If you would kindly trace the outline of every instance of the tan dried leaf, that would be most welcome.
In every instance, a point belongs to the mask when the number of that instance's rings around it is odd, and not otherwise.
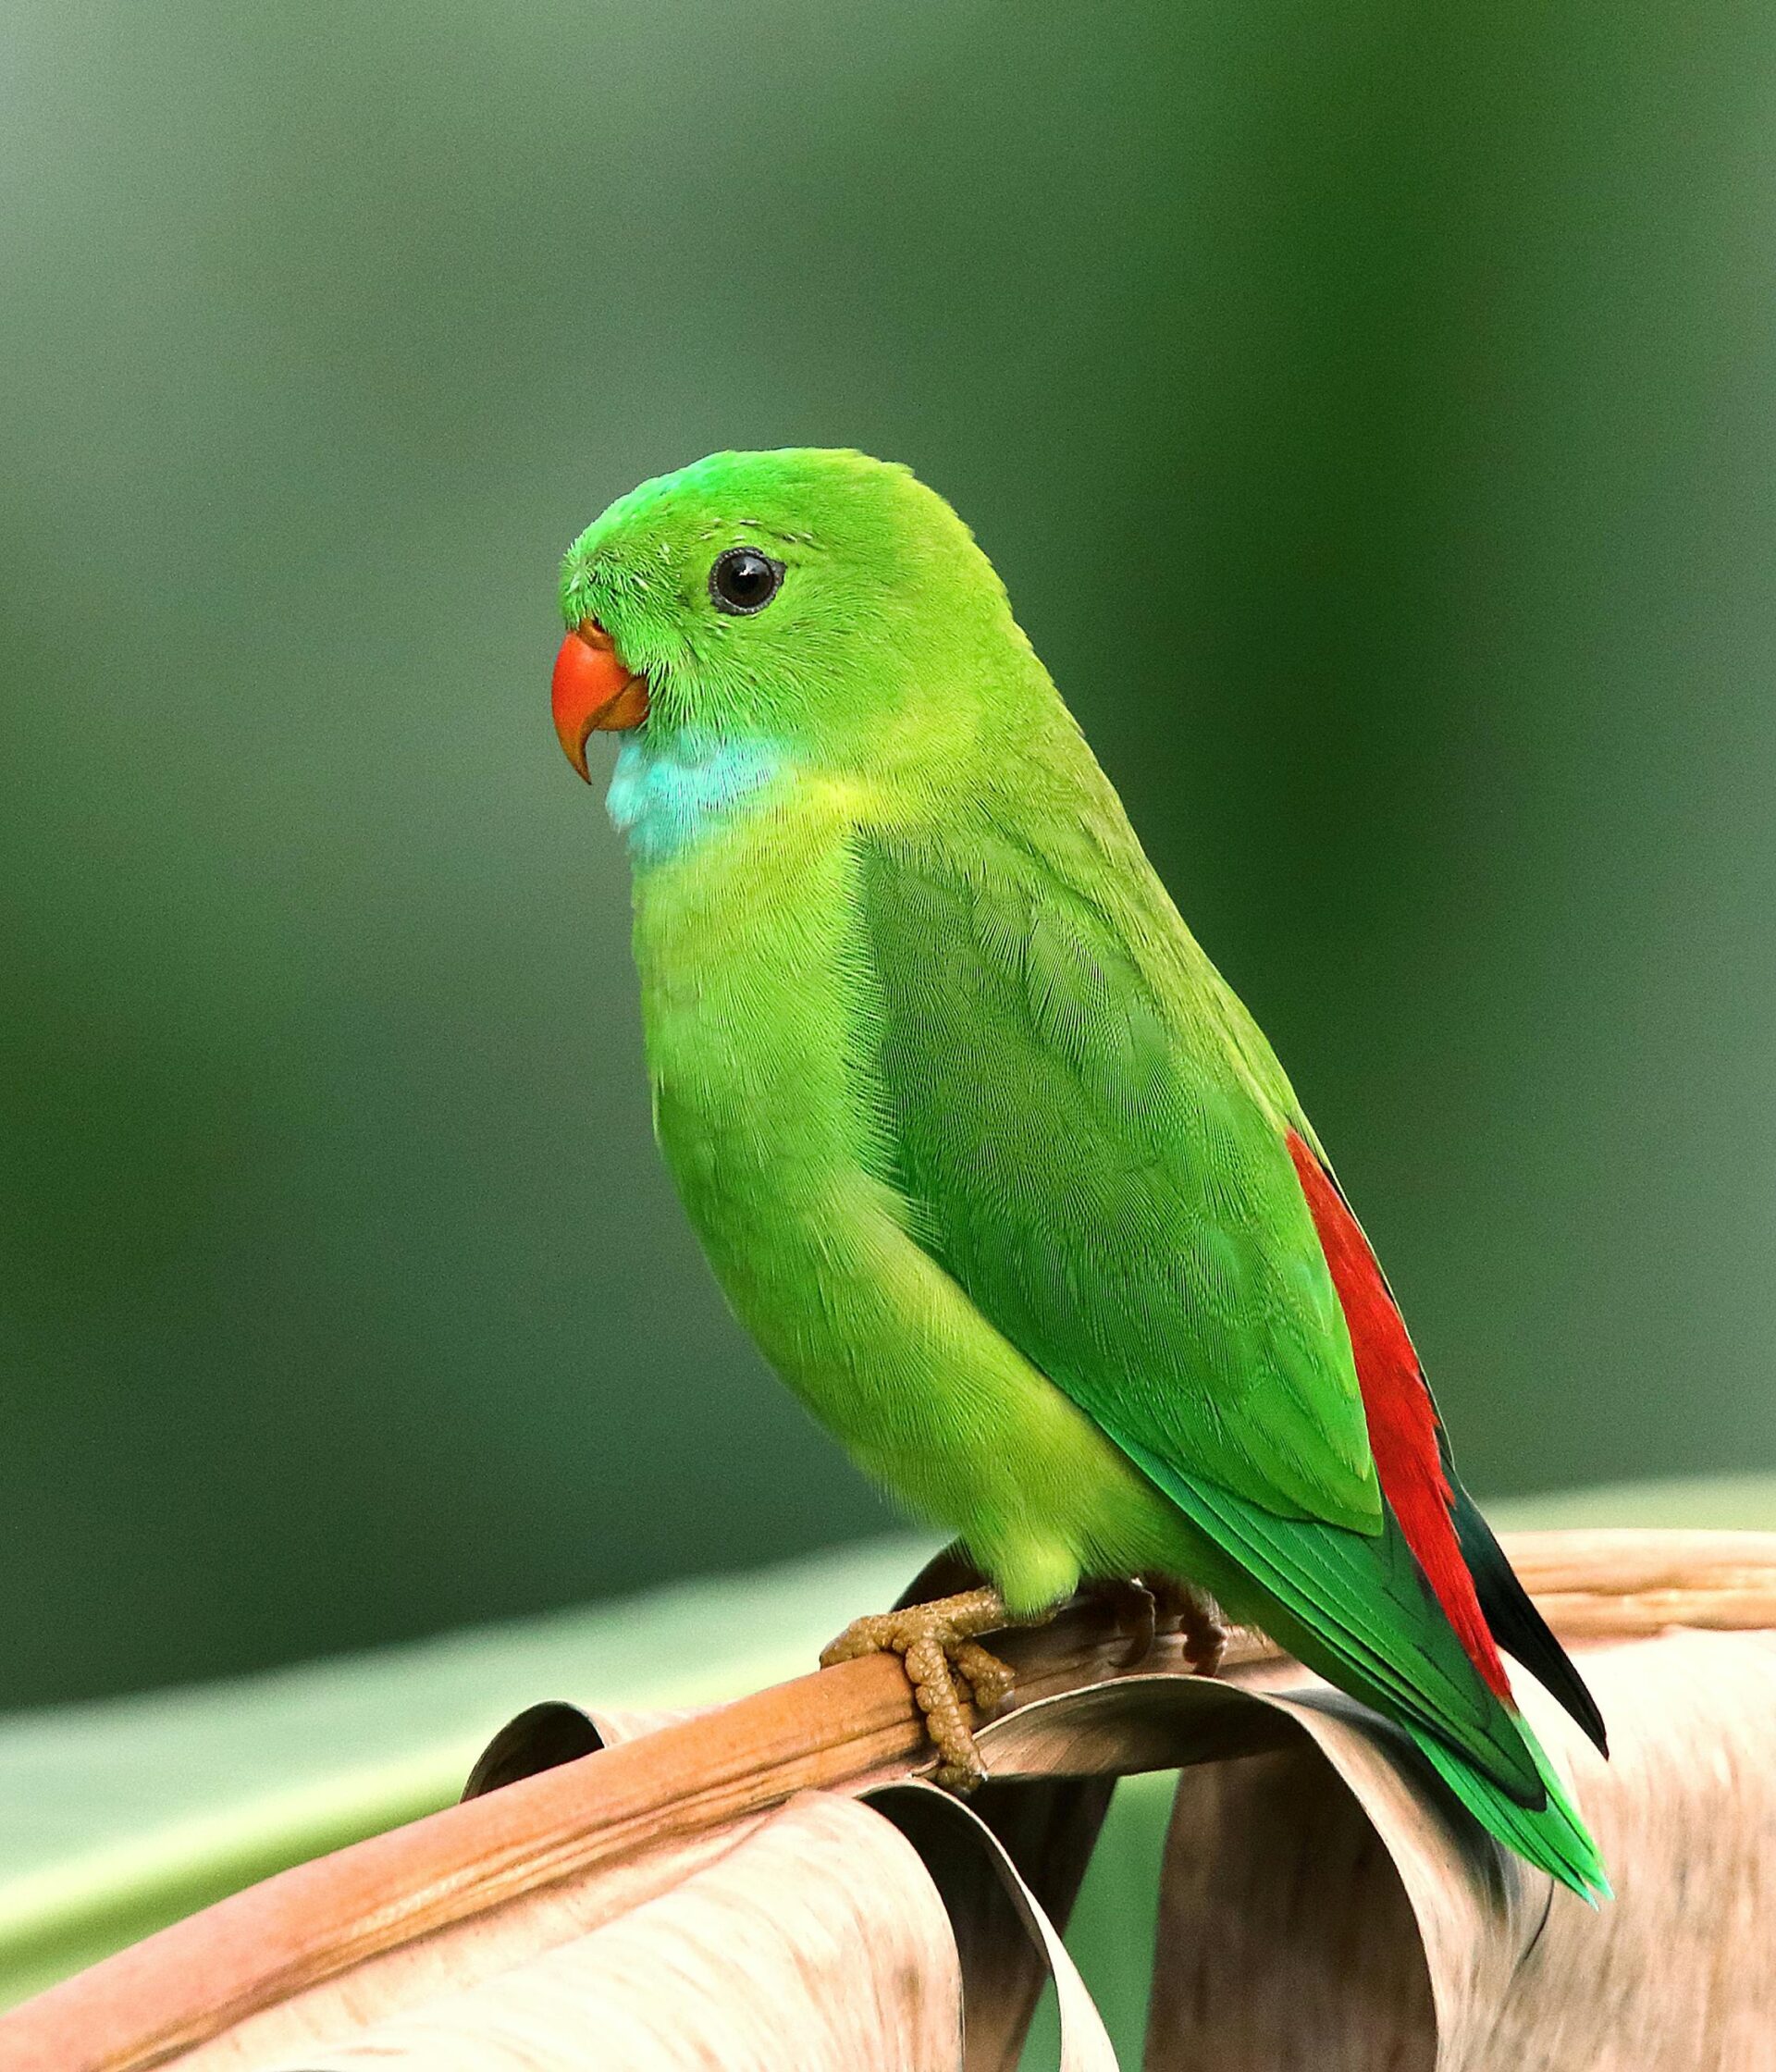
[[[1679,2072],[1760,2066],[1776,2026],[1767,1960],[1776,1860],[1776,1639],[1757,1631],[1776,1618],[1776,1536],[1576,1534],[1517,1542],[1514,1551],[1562,1633],[1651,1634],[1586,1659],[1614,1730],[1619,1760],[1608,1770],[1554,1718],[1546,1738],[1572,1767],[1622,1896],[1596,1916],[1487,1841],[1394,1733],[1242,1635],[1227,1682],[1114,1670],[1124,1643],[1085,1607],[1041,1632],[1006,1636],[1025,1702],[980,1737],[993,1777],[971,1812],[904,1782],[868,1807],[796,1794],[865,1792],[914,1772],[927,1756],[901,1669],[884,1657],[858,1660],[699,1716],[597,1722],[568,1706],[533,1708],[476,1768],[486,1796],[266,1881],[0,2018],[0,2060],[10,2072],[136,2072],[175,2061],[193,2072],[361,2062],[371,2036],[414,2064],[542,2067],[587,2054],[588,2012],[608,1992],[645,2066],[731,2015],[741,2025],[712,2062],[749,2064],[751,2004],[724,2003],[726,1948],[772,1980],[777,2035],[798,1978],[862,1995],[856,2009],[809,2008],[809,2036],[773,2063],[896,2063],[906,2028],[845,2059],[870,2019],[927,2020],[941,1997],[878,1971],[874,1944],[924,1966],[937,1933],[952,2024],[939,2066],[956,2062],[955,1980],[964,1983],[968,2072],[1011,2072],[1035,1992],[1053,1962],[1070,2016],[1069,2065],[1100,2072],[1109,2049],[1056,1941],[1116,1774],[1186,1765],[1168,1863],[1155,1991],[1153,2066],[1421,2066],[1441,2072]],[[439,2023],[485,2045],[483,2058],[441,2057]],[[821,1848],[775,1855],[814,1821]],[[548,2003],[546,2030],[523,2013]]]
[[[668,1918],[693,1881],[722,1889],[794,1934],[797,1920],[783,1918],[774,1881],[783,1872],[783,1852],[751,1845],[762,1827],[775,1830],[781,1815],[759,1815],[683,1844],[648,1852],[400,1946],[261,2012],[176,2060],[180,2072],[264,2072],[286,2065],[331,2067],[350,2039],[354,2064],[374,2041],[377,2063],[404,2063],[409,2036],[448,2020],[494,2055],[520,2032],[510,2018],[511,1995],[539,1980],[537,2004],[563,2005],[558,1981],[577,1968],[561,1952],[636,1908],[655,1921]],[[1116,2059],[1096,2010],[1043,1906],[1043,1897],[1066,1918],[1108,1799],[1107,1786],[1033,1783],[982,1795],[989,1819],[931,1786],[913,1782],[872,1788],[862,1798],[914,1845],[945,1909],[963,1980],[964,2060],[969,2072],[1013,2072],[1041,1989],[1054,1979],[1061,2023],[1062,2072],[1115,2072]],[[503,1728],[476,1764],[468,1793],[483,1793],[695,1715],[590,1710],[552,1702],[529,1708]],[[892,1910],[897,1896],[872,1884],[870,1856],[853,1854],[826,1862],[830,1876],[861,1880]],[[1018,1867],[1026,1858],[1044,1896],[1039,1898]],[[600,2064],[627,2066],[631,2060],[601,2049]],[[796,1807],[826,1802],[808,1794]],[[638,2072],[657,2060],[635,2057]],[[500,2043],[481,2033],[491,2023]]]
[[[675,2072],[717,2066],[737,2072],[961,2072],[961,1974],[945,1909],[917,1853],[891,1824],[855,1801],[831,1794],[805,1794],[766,1819],[734,1847],[638,1907],[474,1986],[421,2002],[327,2047],[303,2049],[300,2072],[582,2072],[591,2063],[620,2072]],[[551,1894],[529,1903],[535,1908],[559,1904]]]
[[[1018,1868],[1013,1849],[972,1807],[929,1784],[913,1782],[871,1789],[868,1802],[895,1823],[917,1847],[948,1909],[963,1974],[967,2072],[1014,2072],[1039,1992],[1051,1977],[1055,1986],[1060,2024],[1061,2072],[1116,2072],[1116,2059],[1100,2016],[1051,1918]],[[1065,1855],[1069,1844],[1053,1825],[1057,1804],[1053,1800],[1041,1811],[1048,1835]],[[1042,1787],[1014,1787],[1033,1811]],[[1062,1868],[1059,1877],[1068,1901],[1078,1877]],[[1102,1801],[1088,1824],[1093,1836],[1102,1815]]]
[[[651,1868],[655,1890],[645,1893],[617,1868],[549,1890],[462,1930],[410,1945],[259,2016],[176,2061],[182,2072],[346,2072],[361,2065],[442,2072],[561,2072],[595,2060],[613,2072],[665,2072],[675,2066],[912,2067],[984,2072],[1013,2065],[1038,1991],[1052,1973],[1058,1990],[1064,2072],[1115,2072],[1115,2054],[1071,1958],[1004,1846],[972,1810],[926,1784],[903,1783],[858,1799],[810,1793],[752,1822],[695,1864],[683,1848]]]
[[[762,1814],[669,1844],[635,1854],[498,1907],[463,1918],[426,1935],[401,1942],[345,1971],[321,1979],[245,2016],[188,2052],[136,2063],[175,2063],[181,2072],[258,2072],[270,2066],[310,2063],[313,2052],[431,2002],[496,1981],[648,1905],[732,1852],[772,1816]]]
[[[1098,1685],[1040,1700],[984,1732],[982,1748],[998,1778],[1183,1765],[1168,1845],[1148,2051],[1149,2072],[1278,2072],[1286,2066],[1348,2072],[1739,2072],[1776,2063],[1776,1633],[1680,1632],[1585,1653],[1583,1667],[1612,1727],[1613,1759],[1606,1765],[1548,1697],[1524,1681],[1524,1703],[1548,1749],[1571,1776],[1611,1870],[1618,1897],[1596,1912],[1496,1844],[1442,1788],[1403,1735],[1302,1673],[1289,1689],[1156,1677]]]

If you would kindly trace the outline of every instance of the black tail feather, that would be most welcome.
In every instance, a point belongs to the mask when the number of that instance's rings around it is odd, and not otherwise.
[[[1602,1715],[1580,1674],[1513,1572],[1486,1520],[1464,1489],[1451,1477],[1452,1499],[1451,1515],[1464,1560],[1473,1576],[1478,1599],[1488,1626],[1498,1646],[1524,1666],[1574,1720],[1601,1754],[1608,1755],[1607,1733]]]

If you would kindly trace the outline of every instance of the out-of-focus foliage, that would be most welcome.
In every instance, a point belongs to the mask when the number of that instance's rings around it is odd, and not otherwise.
[[[4,811],[0,813],[1,1708],[248,1668],[778,1557],[884,1527],[883,1512],[746,1350],[708,1281],[648,1141],[618,845],[554,750],[544,712],[555,556],[578,525],[634,479],[723,443],[852,442],[912,462],[973,521],[1190,917],[1278,1042],[1393,1273],[1474,1481],[1491,1488],[1775,1461],[1776,929],[1772,587],[1771,27],[1756,9],[1211,1],[1099,7],[925,0],[891,7],[318,0],[297,8],[17,0],[0,28]]]

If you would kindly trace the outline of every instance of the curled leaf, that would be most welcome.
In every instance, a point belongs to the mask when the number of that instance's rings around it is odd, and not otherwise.
[[[617,2072],[684,2072],[717,2065],[728,2072],[962,2072],[961,1977],[947,1913],[918,1853],[892,1824],[850,1798],[809,1793],[788,1803],[721,1856],[634,1909],[463,1990],[446,1992],[356,2028],[356,2033],[280,2062],[298,2072],[581,2072],[591,2062]],[[539,1897],[532,1908],[560,1905],[559,1897]]]
[[[873,1788],[866,1796],[916,1845],[948,1910],[963,1972],[967,2072],[1014,2072],[1037,1997],[1050,1977],[1055,1984],[1061,2029],[1061,2072],[1116,2072],[1116,2061],[1103,2023],[1056,1928],[1005,1844],[980,1815],[955,1797],[920,1782]],[[1063,1881],[1075,1886],[1084,1867],[1081,1856],[1077,1869]],[[1090,1828],[1093,1836],[1102,1815],[1101,1803]],[[1051,1798],[1042,1812],[1051,1815],[1056,1803]]]
[[[1584,1669],[1612,1726],[1613,1760],[1606,1764],[1542,1692],[1527,1685],[1524,1703],[1545,1745],[1572,1779],[1615,1880],[1617,1898],[1596,1912],[1497,1844],[1448,1794],[1404,1736],[1355,1703],[1300,1674],[1282,1689],[1160,1676],[1104,1684],[1042,1698],[983,1731],[981,1747],[996,1778],[1035,1778],[1181,1766],[1165,1877],[1148,2053],[1149,2067],[1422,2067],[1424,2072],[1640,2072],[1649,2066],[1729,2072],[1758,2063],[1776,2030],[1776,1980],[1768,1955],[1776,1929],[1776,1634],[1681,1632],[1586,1653]]]

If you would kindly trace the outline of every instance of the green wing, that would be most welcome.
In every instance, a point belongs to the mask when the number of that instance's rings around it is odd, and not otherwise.
[[[910,1204],[915,1234],[988,1319],[1086,1412],[1273,1600],[1277,1635],[1340,1681],[1451,1741],[1507,1788],[1540,1804],[1543,1788],[1519,1736],[1461,1649],[1380,1497],[1348,1333],[1283,1134],[1292,1098],[1261,1036],[1167,907],[1153,921],[1190,960],[1163,996],[1126,947],[1127,915],[1115,919],[1017,840],[992,831],[963,849],[866,839],[858,859],[885,1177]]]
[[[914,1206],[920,1236],[997,1326],[1104,1424],[1166,1462],[1187,1467],[1278,1513],[1377,1534],[1383,1512],[1348,1334],[1281,1129],[1244,1078],[1237,1054],[1215,1040],[1209,997],[1195,1016],[1158,1002],[1103,917],[1026,853],[998,843],[967,858],[870,846],[863,857],[864,913],[880,1000],[879,1070],[887,1107],[894,1181]]]

